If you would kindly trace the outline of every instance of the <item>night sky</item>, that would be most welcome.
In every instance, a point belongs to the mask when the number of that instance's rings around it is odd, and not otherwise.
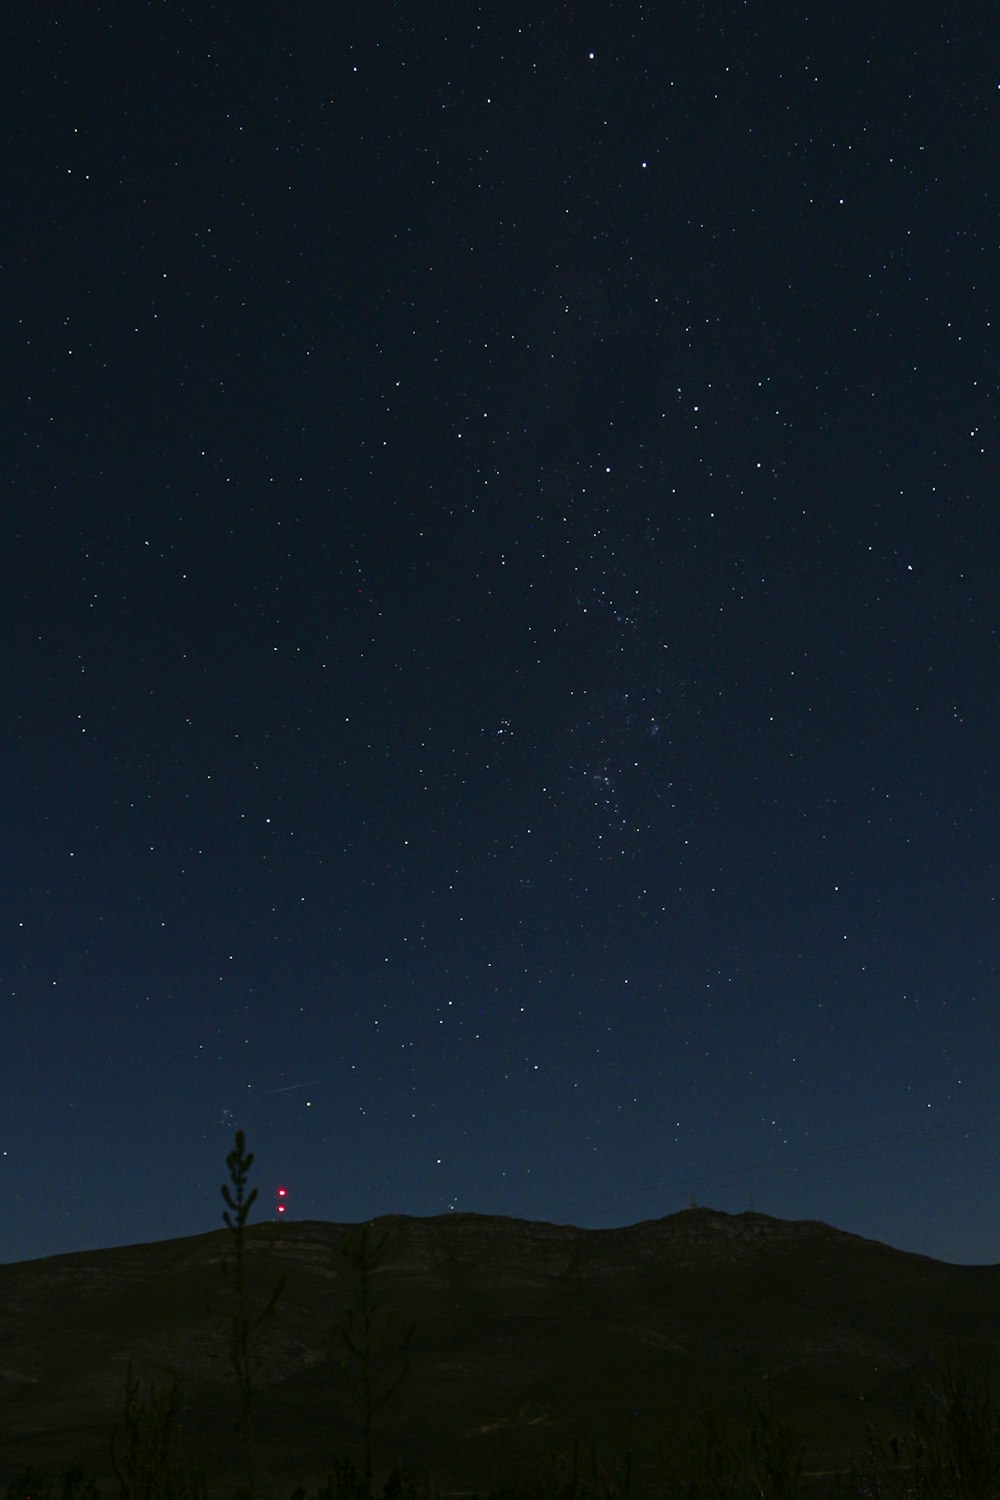
[[[8,121],[3,240],[3,550],[0,1261],[220,1228],[226,1152],[245,1129],[265,1219],[284,1185],[291,1217],[336,1220],[468,1210],[607,1227],[701,1206],[812,1219],[953,1261],[1000,1261],[1000,994],[996,143],[999,124],[993,7],[640,3],[54,4],[8,16],[2,63]]]

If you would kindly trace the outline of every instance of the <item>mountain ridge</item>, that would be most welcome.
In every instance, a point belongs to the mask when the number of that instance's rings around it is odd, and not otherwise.
[[[1000,1352],[1000,1265],[957,1266],[857,1236],[821,1222],[693,1207],[663,1218],[603,1230],[485,1214],[383,1215],[370,1222],[391,1236],[375,1292],[391,1331],[416,1321],[412,1374],[385,1415],[382,1446],[433,1469],[453,1487],[483,1488],[579,1437],[636,1454],[637,1472],[653,1463],[656,1445],[681,1443],[705,1394],[730,1415],[739,1414],[747,1392],[774,1390],[806,1441],[812,1463],[826,1464],[860,1438],[871,1414],[896,1415],[910,1380],[961,1350],[990,1359]],[[231,1234],[222,1228],[198,1236],[0,1264],[0,1476],[24,1463],[106,1465],[107,1433],[119,1411],[126,1362],[147,1378],[180,1372],[187,1391],[187,1424],[193,1447],[213,1472],[226,1473],[235,1396],[228,1376],[224,1262]],[[344,1400],[338,1332],[351,1287],[338,1251],[351,1225],[295,1220],[253,1224],[247,1231],[247,1273],[261,1300],[281,1276],[288,1281],[275,1318],[258,1343],[262,1463],[289,1485],[321,1478],[335,1452],[352,1451],[358,1437]]]

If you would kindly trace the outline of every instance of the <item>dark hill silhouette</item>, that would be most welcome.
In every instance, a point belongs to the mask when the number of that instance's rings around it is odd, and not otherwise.
[[[729,1415],[743,1412],[746,1392],[768,1390],[807,1443],[807,1469],[833,1470],[861,1445],[867,1420],[894,1420],[916,1382],[961,1352],[994,1358],[1000,1348],[1000,1266],[955,1266],[904,1252],[819,1224],[694,1209],[621,1229],[593,1230],[473,1214],[379,1219],[393,1234],[376,1293],[393,1330],[416,1319],[411,1375],[379,1422],[377,1454],[430,1465],[442,1487],[483,1489],[580,1437],[609,1458],[632,1451],[639,1480],[662,1468],[657,1454],[682,1455],[704,1394]],[[119,1413],[127,1360],[145,1377],[180,1371],[187,1395],[186,1424],[191,1451],[231,1493],[238,1476],[221,1261],[230,1249],[227,1230],[201,1236],[0,1266],[0,1480],[31,1462],[54,1474],[74,1462],[107,1477],[108,1433]],[[324,1476],[332,1455],[358,1450],[339,1364],[343,1352],[336,1334],[349,1286],[338,1253],[346,1226],[316,1221],[254,1225],[247,1238],[251,1280],[262,1298],[282,1275],[288,1286],[260,1348],[259,1465],[279,1495]]]

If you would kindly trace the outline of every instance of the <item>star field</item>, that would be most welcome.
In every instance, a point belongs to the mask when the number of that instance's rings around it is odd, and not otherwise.
[[[265,1217],[285,1185],[291,1217],[356,1221],[378,1213],[471,1210],[605,1226],[668,1214],[689,1202],[813,1219],[952,1261],[998,1260],[998,882],[996,81],[985,12],[785,15],[755,6],[481,6],[267,9],[251,28],[225,8],[110,4],[18,16],[3,64],[15,128],[5,236],[5,518],[2,930],[1,1260],[218,1228],[226,1151],[245,1129]]]

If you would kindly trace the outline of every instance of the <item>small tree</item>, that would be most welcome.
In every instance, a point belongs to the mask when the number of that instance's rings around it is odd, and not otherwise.
[[[111,1455],[121,1500],[203,1500],[205,1489],[204,1481],[188,1472],[181,1464],[179,1453],[182,1407],[182,1387],[178,1376],[174,1376],[164,1389],[150,1383],[145,1396],[129,1362],[125,1384],[125,1404],[123,1414],[112,1436]]]
[[[883,1443],[869,1428],[867,1461],[856,1468],[854,1477],[870,1494],[909,1500],[985,1500],[1000,1493],[1000,1411],[992,1392],[989,1376],[958,1368],[941,1372],[928,1401],[911,1392],[913,1405],[911,1432],[901,1440],[896,1434]]]
[[[403,1357],[416,1326],[411,1323],[400,1338],[388,1339],[379,1316],[381,1310],[375,1300],[374,1278],[384,1262],[389,1242],[388,1230],[373,1236],[371,1224],[365,1224],[359,1233],[348,1230],[341,1247],[342,1256],[353,1279],[352,1293],[340,1332],[348,1354],[341,1362],[346,1384],[362,1426],[362,1475],[363,1495],[370,1496],[375,1415],[395,1394],[409,1373],[410,1365]]]
[[[687,1500],[750,1500],[751,1491],[745,1454],[729,1435],[723,1420],[716,1408],[703,1399],[697,1433],[689,1437],[687,1472],[679,1491]]]
[[[709,1402],[703,1400],[698,1434],[689,1441],[689,1462],[679,1490],[686,1500],[797,1500],[800,1495],[804,1448],[775,1411],[770,1391],[765,1405],[750,1398],[747,1407],[747,1431],[731,1439],[721,1415]]]
[[[246,1268],[245,1253],[246,1230],[249,1212],[258,1195],[256,1187],[247,1193],[248,1175],[254,1159],[253,1153],[246,1153],[244,1132],[236,1131],[234,1148],[227,1157],[231,1185],[223,1184],[221,1191],[227,1207],[222,1216],[232,1235],[234,1254],[232,1266],[223,1262],[223,1273],[231,1275],[236,1299],[236,1307],[231,1320],[229,1357],[239,1392],[239,1425],[247,1468],[249,1495],[255,1496],[254,1372],[257,1366],[251,1358],[251,1339],[272,1315],[285,1284],[283,1279],[276,1285],[263,1311],[252,1313]]]
[[[797,1500],[801,1492],[804,1455],[804,1445],[775,1411],[773,1392],[769,1386],[767,1404],[753,1403],[750,1412],[750,1436],[749,1443],[751,1467],[756,1491],[767,1500]]]

